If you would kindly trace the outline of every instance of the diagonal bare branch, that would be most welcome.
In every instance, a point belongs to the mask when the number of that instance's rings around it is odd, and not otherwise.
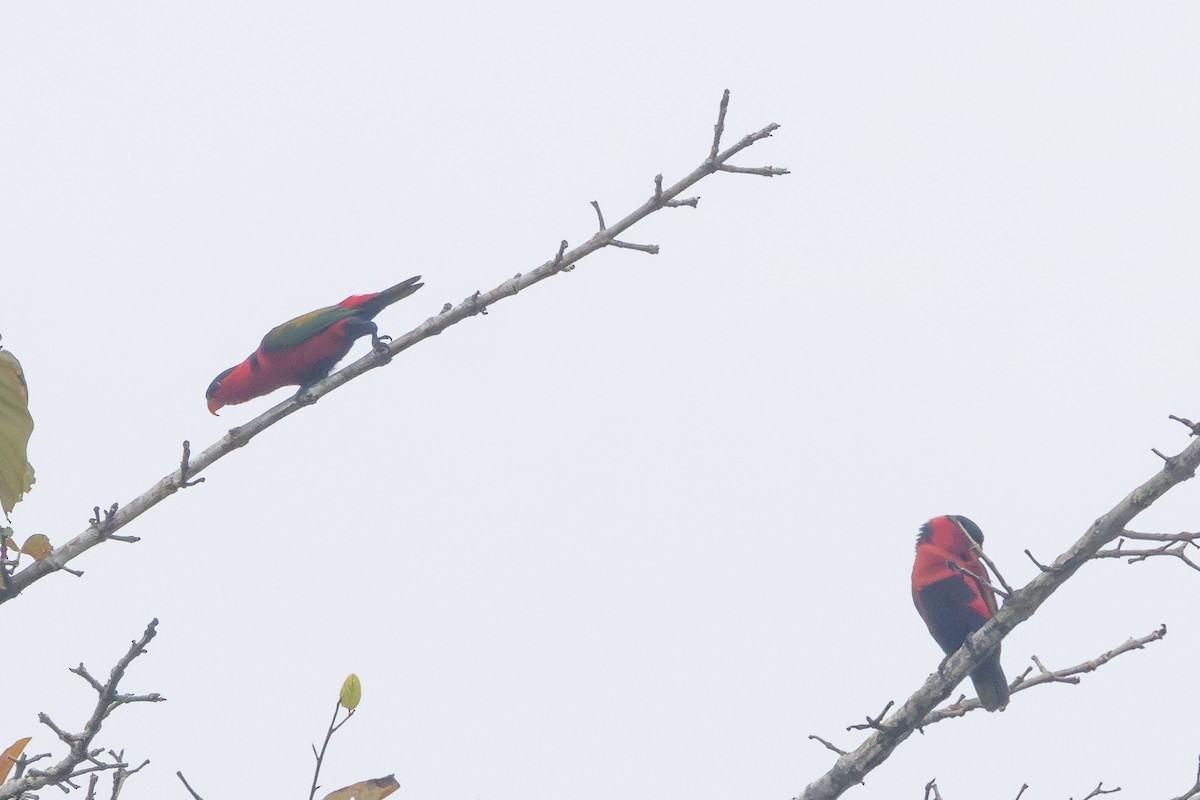
[[[1193,786],[1183,794],[1173,799],[1174,800],[1195,800],[1195,798],[1200,798],[1200,766],[1198,766],[1196,780]]]
[[[556,256],[528,272],[514,276],[487,292],[477,292],[455,306],[448,305],[412,330],[368,354],[236,428],[122,507],[113,506],[101,519],[99,510],[95,520],[81,533],[53,550],[47,557],[12,575],[6,587],[0,589],[0,604],[11,599],[38,580],[55,571],[70,569],[65,565],[94,546],[114,538],[115,532],[181,489],[198,483],[196,476],[224,456],[244,446],[263,431],[367,371],[386,365],[394,356],[468,318],[485,313],[490,306],[552,276],[573,270],[578,261],[609,246],[656,252],[656,245],[634,245],[618,240],[617,236],[660,209],[696,205],[695,198],[677,200],[681,194],[706,177],[725,168],[728,160],[763,139],[770,137],[780,126],[774,123],[746,136],[723,151],[719,149],[728,103],[728,90],[723,97],[711,151],[697,168],[666,189],[657,179],[654,194],[640,206],[608,227],[596,207],[601,229],[584,243],[568,251],[564,240]],[[770,167],[770,175],[788,174],[786,169]]]

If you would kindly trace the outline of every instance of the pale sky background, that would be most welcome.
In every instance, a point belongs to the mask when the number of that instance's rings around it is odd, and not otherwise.
[[[1200,7],[1188,3],[455,4],[240,2],[16,3],[0,4],[0,335],[26,369],[37,427],[30,448],[39,483],[12,517],[20,537],[40,531],[59,543],[82,531],[93,506],[129,501],[177,466],[183,438],[199,450],[288,394],[207,414],[203,394],[214,374],[246,357],[269,327],[300,313],[422,273],[427,287],[379,316],[382,332],[402,334],[441,307],[533,267],[594,233],[593,198],[613,221],[646,199],[657,171],[674,182],[706,156],[721,90],[732,89],[728,142],[773,121],[784,127],[736,162],[790,167],[785,179],[716,174],[699,184],[700,208],[664,211],[625,237],[662,245],[662,255],[606,251],[430,341],[280,424],[126,529],[142,543],[102,545],[74,563],[86,576],[53,575],[2,608],[8,630],[0,736],[61,754],[36,712],[78,730],[95,696],[68,668],[82,661],[104,675],[154,615],[161,634],[121,688],[165,694],[170,702],[118,711],[98,743],[153,762],[122,797],[184,798],[178,768],[206,799],[307,797],[313,756],[346,673],[357,671],[365,688],[360,714],[334,738],[322,783],[328,789],[395,771],[406,800],[788,799],[834,762],[811,732],[851,749],[863,736],[843,729],[914,691],[942,657],[912,607],[908,586],[916,527],[936,513],[966,513],[984,528],[989,552],[1015,583],[1035,574],[1024,548],[1048,562],[1161,464],[1149,448],[1178,452],[1187,436],[1167,415],[1200,416],[1195,309],[1200,290]],[[1091,564],[1003,645],[1010,678],[1037,656],[1066,668],[1167,623],[1169,636],[1084,680],[1018,695],[1007,712],[941,723],[908,742],[848,798],[916,798],[935,776],[947,800],[1080,796],[1102,781],[1131,798],[1175,797],[1196,777],[1200,575],[1165,561]],[[1200,522],[1200,485],[1184,484],[1138,520],[1141,530],[1194,530]]]

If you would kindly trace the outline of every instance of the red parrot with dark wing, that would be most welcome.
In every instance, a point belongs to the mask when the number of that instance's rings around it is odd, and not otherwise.
[[[327,376],[338,361],[345,357],[357,339],[365,335],[377,336],[377,326],[372,320],[383,308],[410,295],[423,286],[418,275],[378,293],[351,296],[336,305],[316,310],[279,325],[266,334],[257,350],[241,363],[220,373],[211,383],[206,393],[208,410],[215,415],[218,409],[226,405],[242,403],[288,385],[308,386]]]
[[[984,566],[971,549],[968,536],[981,547],[985,537],[978,525],[964,515],[945,515],[929,520],[920,529],[912,575],[912,592],[914,603],[931,634],[948,656],[953,653],[997,611],[994,596],[989,588],[976,579],[955,571],[948,565],[952,562],[973,575],[986,577]],[[1008,705],[1009,687],[1000,663],[1000,646],[970,674],[981,704],[990,712]]]

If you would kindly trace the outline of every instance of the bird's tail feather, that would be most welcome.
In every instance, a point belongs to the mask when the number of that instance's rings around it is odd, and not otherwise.
[[[368,301],[359,306],[360,315],[369,319],[373,317],[386,307],[414,293],[423,286],[419,274],[378,293]]]
[[[1000,664],[998,652],[979,666],[970,676],[982,705],[987,711],[995,711],[1007,706],[1009,699],[1009,689],[1007,681]]]

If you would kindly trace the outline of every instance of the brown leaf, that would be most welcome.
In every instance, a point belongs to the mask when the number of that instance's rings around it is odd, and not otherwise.
[[[0,784],[4,783],[15,762],[21,755],[24,749],[31,740],[32,737],[26,737],[19,740],[14,743],[0,755]]]
[[[396,791],[400,786],[393,774],[384,777],[360,782],[340,789],[327,795],[323,800],[381,800]]]
[[[27,538],[24,544],[21,548],[21,552],[32,557],[36,560],[41,560],[50,554],[53,548],[47,536],[43,534],[33,534]]]

